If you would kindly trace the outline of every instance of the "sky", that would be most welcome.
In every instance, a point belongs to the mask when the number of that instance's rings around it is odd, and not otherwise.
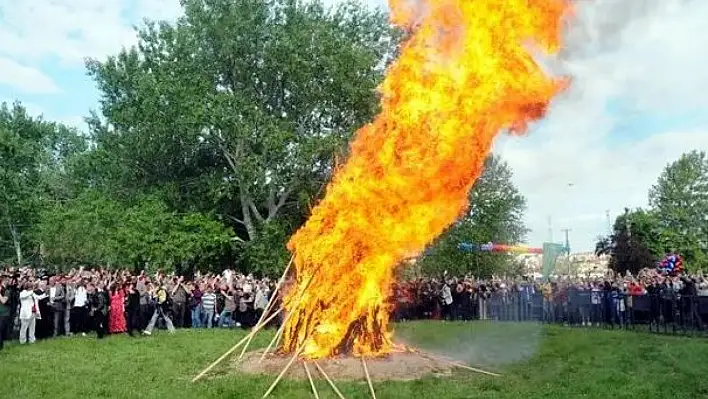
[[[612,220],[627,207],[647,206],[648,191],[666,164],[678,158],[685,151],[708,148],[708,113],[699,112],[708,105],[708,35],[701,34],[703,21],[708,20],[708,0],[578,0],[576,14],[566,33],[567,45],[561,57],[542,60],[552,73],[572,76],[572,87],[554,101],[546,118],[533,126],[525,137],[499,137],[493,149],[513,167],[515,183],[528,200],[526,221],[530,230],[528,245],[539,246],[544,242],[562,240],[567,227],[572,251],[591,251],[598,235],[608,233],[607,211]],[[30,112],[84,129],[83,117],[98,106],[98,93],[92,80],[85,74],[84,59],[90,57],[102,59],[137,41],[132,27],[145,19],[174,19],[182,12],[177,0],[0,0],[0,101],[21,101]],[[369,5],[386,6],[382,0],[367,0]]]

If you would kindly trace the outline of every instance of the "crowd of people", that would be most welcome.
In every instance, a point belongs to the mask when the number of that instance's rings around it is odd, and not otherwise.
[[[134,275],[127,270],[113,271],[102,269],[77,269],[65,274],[48,275],[43,272],[28,268],[17,269],[5,268],[0,274],[0,350],[7,339],[18,338],[20,344],[33,343],[38,339],[77,334],[84,336],[93,331],[100,339],[109,334],[150,335],[156,327],[163,327],[172,334],[178,328],[249,327],[254,325],[269,302],[269,296],[274,286],[269,278],[259,279],[227,270],[220,274],[197,274],[188,280],[183,277],[159,272],[151,276],[144,272]]]
[[[541,321],[580,325],[611,325],[624,326],[637,323],[666,325],[671,324],[700,329],[708,324],[708,279],[702,274],[669,276],[652,269],[644,269],[635,276],[629,273],[620,276],[611,272],[601,278],[570,278],[562,277],[536,281],[523,277],[494,277],[482,280],[473,277],[429,279],[421,278],[400,283],[395,286],[396,310],[394,318],[399,321],[418,319],[430,319],[464,320],[487,319],[509,321]]]
[[[267,306],[276,281],[267,278],[259,279],[227,270],[220,274],[197,274],[189,278],[159,272],[153,275],[142,272],[135,275],[126,270],[80,269],[64,274],[51,275],[29,268],[18,269],[6,268],[0,273],[0,350],[5,339],[18,338],[21,344],[59,335],[87,334],[94,331],[99,339],[109,334],[150,335],[157,326],[173,333],[177,328],[252,327]],[[700,273],[696,275],[668,276],[647,268],[636,276],[608,274],[605,278],[564,278],[536,281],[524,277],[479,279],[472,277],[417,278],[395,284],[391,293],[395,320],[402,321],[417,319],[531,321],[549,321],[581,325],[616,324],[620,326],[640,321],[649,323],[662,322],[687,324],[702,329],[708,321],[708,279]]]

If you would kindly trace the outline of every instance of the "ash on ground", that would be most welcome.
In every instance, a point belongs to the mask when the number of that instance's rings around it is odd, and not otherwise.
[[[375,381],[392,380],[399,380],[403,381],[419,379],[428,376],[447,376],[451,374],[454,366],[443,360],[427,355],[423,352],[396,352],[380,358],[366,358],[366,363],[371,379]],[[254,351],[245,354],[241,360],[236,360],[232,363],[233,371],[249,374],[257,374],[278,375],[291,359],[292,355],[269,354],[260,362],[262,351]],[[332,380],[361,380],[366,378],[361,359],[353,356],[343,356],[334,358],[316,360],[319,365]],[[297,361],[292,364],[285,377],[292,379],[308,379],[302,361]],[[312,361],[307,361],[308,367],[313,378],[323,378]]]

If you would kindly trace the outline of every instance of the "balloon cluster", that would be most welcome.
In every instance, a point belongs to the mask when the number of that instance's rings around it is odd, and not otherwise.
[[[659,271],[668,275],[674,275],[682,273],[683,269],[683,261],[681,255],[675,254],[667,254],[661,262],[659,262],[658,269]]]

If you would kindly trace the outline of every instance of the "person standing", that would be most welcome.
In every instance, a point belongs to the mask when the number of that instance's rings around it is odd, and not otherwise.
[[[174,287],[171,288],[170,294],[173,303],[172,307],[175,327],[179,328],[183,328],[186,314],[186,308],[188,292],[186,287],[184,285],[184,281],[182,276],[174,280]]]
[[[160,285],[155,292],[155,300],[156,304],[154,313],[143,334],[147,335],[151,335],[154,327],[159,318],[163,318],[170,334],[175,332],[175,328],[169,315],[170,304],[167,289],[162,285]]]
[[[123,333],[127,331],[125,312],[125,296],[123,288],[116,283],[113,283],[110,288],[109,303],[109,320],[108,324],[109,328],[109,333],[112,334]]]
[[[98,290],[94,284],[88,284],[88,290],[89,316],[91,322],[90,323],[92,327],[96,332],[99,339],[103,338],[105,334],[105,324],[104,326],[107,310],[107,305],[103,293]]]
[[[202,298],[203,294],[199,286],[196,282],[190,284],[191,293],[190,297],[191,319],[191,324],[192,328],[202,328]]]
[[[10,316],[10,310],[8,305],[10,304],[9,291],[7,288],[7,284],[5,279],[1,279],[0,282],[0,350],[2,350],[4,346],[4,341],[6,337],[7,328],[6,327],[9,322]]]
[[[76,286],[74,282],[68,278],[64,278],[62,282],[65,291],[64,312],[64,327],[65,335],[69,336],[73,335],[71,327],[71,315],[75,297],[76,290]]]
[[[33,285],[30,283],[25,283],[19,296],[20,302],[20,312],[19,316],[21,325],[19,338],[20,344],[24,344],[28,342],[32,345],[36,340],[36,320],[41,318],[38,301],[47,295],[37,295],[33,290]]]
[[[53,314],[53,331],[52,336],[55,337],[59,335],[61,325],[63,324],[65,308],[66,308],[64,287],[63,287],[59,278],[53,276],[50,280],[49,297],[49,305]],[[65,334],[69,332],[66,330]]]
[[[84,281],[81,280],[75,290],[74,300],[72,307],[72,317],[74,320],[74,327],[76,332],[86,336],[89,330],[89,308],[88,293]]]
[[[214,319],[216,306],[217,298],[212,286],[208,285],[202,297],[202,307],[204,314],[204,321],[206,325],[206,328],[212,328]]]
[[[47,286],[47,281],[41,280],[37,286],[34,292],[36,296],[37,300],[38,311],[36,315],[35,325],[35,330],[36,338],[43,339],[51,337],[53,333],[52,331],[53,327],[53,321],[51,317],[47,316],[52,314],[52,308],[49,303],[49,290]]]
[[[126,304],[127,326],[127,331],[130,336],[133,336],[133,330],[141,331],[140,300],[140,294],[137,290],[134,283],[129,283],[126,288],[127,298]]]

